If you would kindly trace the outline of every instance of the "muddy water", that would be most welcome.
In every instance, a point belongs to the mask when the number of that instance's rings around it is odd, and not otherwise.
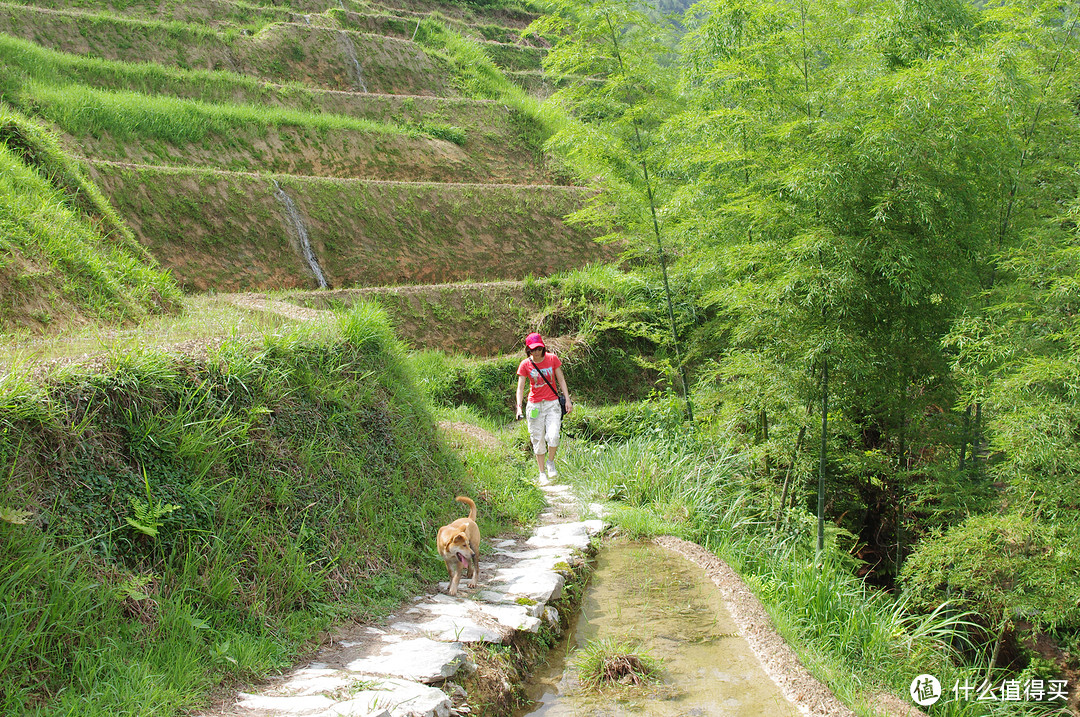
[[[700,568],[676,554],[653,544],[613,544],[602,551],[580,614],[563,643],[552,649],[547,666],[538,669],[527,689],[534,705],[518,715],[554,717],[624,716],[671,717],[717,715],[736,717],[788,717],[797,713],[765,673],[744,639],[739,636],[717,589]],[[613,687],[596,695],[580,688],[573,665],[574,651],[596,639],[611,637],[637,641],[654,657],[663,658],[661,683],[651,688]]]

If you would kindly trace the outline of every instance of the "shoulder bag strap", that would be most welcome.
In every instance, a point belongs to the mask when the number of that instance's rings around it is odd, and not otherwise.
[[[548,386],[557,396],[562,396],[547,379],[542,372],[537,364],[530,357],[530,361],[542,379]]]

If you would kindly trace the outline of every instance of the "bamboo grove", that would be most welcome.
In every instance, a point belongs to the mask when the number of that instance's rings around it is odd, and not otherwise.
[[[1044,630],[1075,651],[1080,620],[1080,323],[1077,160],[1080,153],[1080,34],[1077,5],[1024,0],[975,4],[956,0],[704,0],[673,16],[620,0],[555,0],[531,29],[554,39],[544,69],[566,80],[549,102],[571,115],[548,144],[573,170],[602,188],[575,220],[608,228],[640,272],[670,270],[673,295],[672,385],[680,368],[688,371],[697,421],[722,426],[718,434],[751,450],[756,472],[785,490],[781,508],[814,509],[820,477],[822,510],[848,532],[864,572],[930,611],[947,599],[977,613],[990,636]]]

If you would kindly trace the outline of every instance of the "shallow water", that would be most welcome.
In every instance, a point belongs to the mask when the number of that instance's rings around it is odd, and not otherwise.
[[[633,716],[666,717],[717,715],[736,717],[786,717],[797,713],[766,674],[744,639],[739,636],[717,589],[700,568],[678,555],[655,545],[623,543],[603,548],[577,622],[563,642],[552,650],[547,665],[537,670],[527,690],[535,705],[518,715],[554,717],[575,716]],[[605,638],[628,639],[641,644],[653,657],[663,658],[661,682],[652,688],[613,687],[595,695],[580,688],[572,662],[573,652],[593,640]]]

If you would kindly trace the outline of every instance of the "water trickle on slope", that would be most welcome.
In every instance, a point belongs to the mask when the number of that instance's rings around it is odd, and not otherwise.
[[[318,284],[319,288],[327,288],[328,284],[315,255],[310,243],[306,226],[292,199],[282,188],[275,179],[273,182],[275,198],[283,205],[297,235],[303,255]]]
[[[353,76],[354,88],[363,93],[367,93],[368,89],[364,80],[362,69],[357,57],[354,44],[349,36],[345,31],[339,30],[336,34],[339,46],[350,66]]]
[[[541,717],[624,717],[680,717],[684,715],[722,715],[732,717],[794,717],[797,713],[765,671],[732,620],[715,586],[700,568],[674,553],[655,545],[615,544],[602,550],[578,619],[565,645],[556,646],[549,655],[548,665],[537,672],[527,690],[534,703],[532,712],[518,713]],[[610,689],[597,694],[581,689],[572,663],[573,651],[601,638],[617,638],[639,643],[654,657],[663,658],[661,683],[654,688]]]

